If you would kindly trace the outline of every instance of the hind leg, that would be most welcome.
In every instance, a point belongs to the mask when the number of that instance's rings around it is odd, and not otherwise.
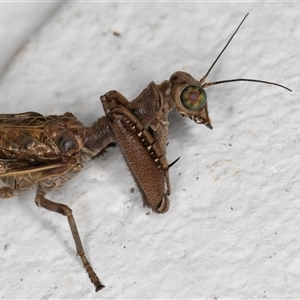
[[[77,252],[89,277],[91,281],[94,284],[96,292],[97,291],[101,290],[104,286],[99,279],[93,269],[85,255],[85,254],[79,234],[74,217],[73,218],[72,210],[66,205],[59,203],[54,202],[46,198],[45,199],[43,188],[39,187],[36,196],[35,201],[38,207],[42,207],[50,211],[55,212],[67,217],[69,224],[73,237],[75,244]]]

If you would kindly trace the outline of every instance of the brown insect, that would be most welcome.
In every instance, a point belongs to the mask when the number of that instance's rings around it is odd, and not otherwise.
[[[144,205],[151,208],[155,213],[165,213],[169,207],[168,195],[171,191],[168,172],[169,166],[165,155],[168,136],[168,113],[175,107],[181,115],[189,117],[198,124],[203,124],[212,129],[204,88],[217,84],[236,81],[250,81],[271,84],[290,90],[276,83],[250,79],[236,79],[205,83],[205,79],[245,19],[247,14],[204,77],[199,82],[186,72],[176,72],[167,80],[158,85],[153,82],[135,99],[130,102],[117,91],[111,91],[105,94],[101,99],[106,116],[99,118],[95,123],[88,127],[84,127],[73,114],[68,112],[60,116],[53,115],[45,116],[35,112],[30,112],[18,114],[0,114],[0,177],[6,186],[0,188],[0,197],[7,198],[19,195],[28,190],[36,188],[35,202],[39,206],[67,217],[75,243],[77,252],[81,259],[91,281],[95,286],[97,292],[104,287],[86,257],[71,209],[66,205],[49,200],[44,196],[54,188],[61,187],[68,181],[78,174],[88,160],[95,156],[110,143],[117,142],[121,150],[136,183],[142,195]]]

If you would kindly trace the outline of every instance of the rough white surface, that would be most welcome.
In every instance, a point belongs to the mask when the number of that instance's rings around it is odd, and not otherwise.
[[[48,195],[50,199],[69,205],[73,210],[87,255],[106,288],[96,294],[78,258],[67,222],[62,216],[37,208],[34,203],[34,191],[12,199],[1,201],[0,252],[0,298],[70,299],[165,298],[247,299],[251,298],[290,299],[300,298],[299,215],[299,143],[300,139],[299,58],[300,41],[299,26],[299,3],[71,3],[0,4],[1,44],[1,65],[0,92],[1,113],[35,111],[45,114],[63,114],[66,110],[73,113],[87,126],[104,114],[98,97],[111,89],[116,89],[131,100],[153,80],[158,83],[168,78],[174,71],[184,70],[199,78],[203,76],[245,14],[251,13],[245,23],[209,76],[208,81],[244,77],[276,81],[293,89],[293,94],[277,87],[251,83],[225,84],[207,89],[210,114],[215,128],[211,131],[173,113],[170,117],[170,134],[168,150],[168,160],[180,159],[170,171],[172,189],[170,211],[164,215],[155,215],[143,208],[139,191],[129,192],[135,185],[117,148],[110,148],[103,156],[91,161],[79,175],[63,188]]]

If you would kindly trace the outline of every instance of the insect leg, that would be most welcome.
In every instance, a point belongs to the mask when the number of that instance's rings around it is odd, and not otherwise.
[[[170,193],[170,186],[167,160],[160,146],[153,137],[141,121],[125,106],[117,104],[114,98],[110,99],[109,94],[105,94],[101,99],[103,107],[109,121],[110,127],[113,132],[121,150],[125,160],[140,190],[143,197],[144,204],[157,213],[165,213],[169,207],[169,201],[167,197]],[[167,188],[165,190],[165,183]]]
[[[23,189],[22,190],[17,188],[16,183],[16,179],[13,177],[15,176],[6,176],[8,177],[4,177],[0,178],[5,185],[7,185],[0,188],[0,198],[9,198],[18,196],[24,192],[25,191],[30,189],[35,185],[33,184],[26,188],[26,187]]]
[[[173,100],[171,98],[170,94],[171,90],[169,81],[165,81],[157,86],[153,81],[142,91],[140,95],[130,102],[120,93],[114,90],[108,92],[100,98],[106,100],[107,104],[107,108],[112,108],[120,105],[125,107],[138,118],[151,133],[165,155],[168,136],[168,115],[170,111],[174,106]],[[106,116],[109,112],[109,110],[105,109]]]
[[[44,197],[44,192],[38,190],[35,200],[37,206],[42,207],[46,209],[63,215],[67,217],[76,247],[77,253],[80,257],[82,261],[83,265],[86,270],[91,281],[95,286],[96,293],[100,290],[105,287],[101,282],[94,271],[91,265],[86,257],[79,234],[74,217],[73,218],[72,210],[66,205],[59,203],[54,202]]]
[[[1,187],[0,190],[0,198],[8,198],[16,196],[15,192],[14,194],[14,189],[13,189],[9,187]]]
[[[166,148],[168,140],[168,125],[169,127],[168,116],[169,112],[171,111],[174,105],[173,101],[170,94],[171,90],[169,81],[165,81],[158,85],[152,82],[142,91],[140,95],[130,102],[129,101],[128,107],[145,126],[151,128],[151,133],[156,141],[158,142],[165,155],[166,153]]]

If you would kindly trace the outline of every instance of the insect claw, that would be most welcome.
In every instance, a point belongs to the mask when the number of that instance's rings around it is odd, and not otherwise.
[[[105,287],[101,282],[100,284],[96,286],[95,291],[97,292],[101,290]]]

